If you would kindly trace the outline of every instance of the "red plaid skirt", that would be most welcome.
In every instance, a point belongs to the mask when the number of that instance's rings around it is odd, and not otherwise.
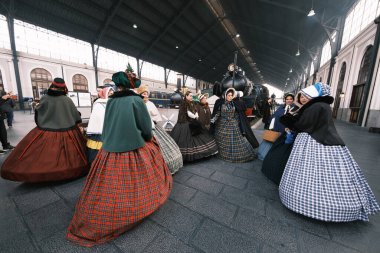
[[[42,130],[36,127],[27,134],[10,154],[4,162],[1,168],[1,177],[9,180],[25,182],[37,182],[56,181],[76,178],[84,175],[88,172],[89,168],[86,156],[86,141],[78,128],[60,132]]]
[[[172,176],[162,156],[158,145],[154,142],[146,142],[145,146],[136,150],[122,153],[116,153],[110,152],[100,149],[98,154],[93,162],[84,188],[78,201],[74,215],[67,232],[67,239],[80,245],[90,247],[113,239],[136,225],[160,207],[168,199],[172,186]]]

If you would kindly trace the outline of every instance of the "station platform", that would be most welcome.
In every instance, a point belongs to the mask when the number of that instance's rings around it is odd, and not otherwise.
[[[73,214],[76,201],[85,182],[85,178],[66,182],[43,184],[29,184],[7,181],[0,178],[0,253],[11,252],[100,252],[104,253],[119,252],[259,252],[267,253],[274,252],[322,252],[326,253],[356,252],[371,253],[380,252],[380,214],[370,216],[370,222],[328,223],[311,220],[288,210],[280,203],[277,187],[261,173],[261,161],[257,160],[249,163],[239,164],[228,163],[214,158],[210,158],[198,162],[186,164],[174,177],[174,186],[170,198],[163,207],[148,218],[140,225],[111,242],[90,249],[74,245],[65,239],[66,230]],[[337,129],[363,171],[378,201],[380,201],[380,134],[369,133],[367,129],[336,120]],[[8,137],[11,144],[15,145],[34,127],[33,114],[15,112],[14,128],[8,129]],[[263,127],[259,127],[253,131],[259,140]],[[1,164],[7,155],[0,155]]]

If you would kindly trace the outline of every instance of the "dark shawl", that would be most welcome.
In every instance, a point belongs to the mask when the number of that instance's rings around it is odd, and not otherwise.
[[[201,103],[200,103],[196,105],[196,109],[198,113],[199,117],[198,120],[201,124],[204,129],[208,129],[210,127],[211,113],[210,109],[207,104],[202,105]]]
[[[334,99],[330,96],[326,96],[324,97],[318,97],[311,100],[306,104],[302,106],[296,115],[286,114],[280,118],[281,123],[293,130],[300,133],[305,132],[311,135],[311,137],[321,144],[326,145],[340,145],[344,146],[345,144],[337,132],[333,121],[332,114],[330,106]]]
[[[77,124],[81,122],[81,118],[80,114],[71,99],[65,95],[65,93],[57,91],[49,92],[48,90],[48,94],[43,96],[40,101],[35,110],[35,121],[38,127],[45,130],[52,131],[65,131],[74,128]]]

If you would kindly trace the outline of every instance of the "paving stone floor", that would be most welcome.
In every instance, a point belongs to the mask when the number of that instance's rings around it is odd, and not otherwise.
[[[267,253],[274,252],[335,252],[380,252],[380,215],[370,216],[370,222],[330,223],[319,222],[296,214],[284,208],[279,200],[277,187],[261,174],[261,162],[257,160],[249,163],[235,164],[224,162],[215,158],[210,158],[197,162],[188,164],[174,176],[174,186],[170,198],[164,206],[148,218],[140,225],[111,242],[90,249],[74,245],[65,240],[65,231],[73,214],[75,203],[82,189],[85,178],[67,182],[44,184],[24,184],[0,179],[0,252],[100,252],[104,253],[121,252],[259,252]],[[380,200],[380,134],[370,134],[367,129],[342,122],[336,122],[338,130],[364,172],[378,200]],[[34,126],[32,114],[16,111],[14,127],[8,130],[9,140],[14,146]],[[261,130],[255,130],[256,135],[260,136]],[[0,159],[1,164],[6,156],[2,155]]]

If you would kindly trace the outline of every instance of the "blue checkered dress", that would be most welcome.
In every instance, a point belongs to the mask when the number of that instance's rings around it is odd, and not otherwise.
[[[238,115],[235,111],[235,107],[227,107],[226,105],[222,105],[220,115],[217,122],[216,121],[215,137],[218,147],[219,152],[218,157],[225,161],[237,163],[242,163],[247,162],[255,158],[255,153],[251,145],[245,137],[241,133],[239,127],[239,123]]]
[[[343,146],[326,146],[316,142],[308,133],[299,133],[295,141],[294,146],[282,177],[279,189],[281,201],[285,206],[293,211],[312,218],[325,221],[342,222],[357,220],[361,220],[368,221],[368,215],[373,214],[380,210],[379,206],[361,170],[350,153],[347,147]]]

